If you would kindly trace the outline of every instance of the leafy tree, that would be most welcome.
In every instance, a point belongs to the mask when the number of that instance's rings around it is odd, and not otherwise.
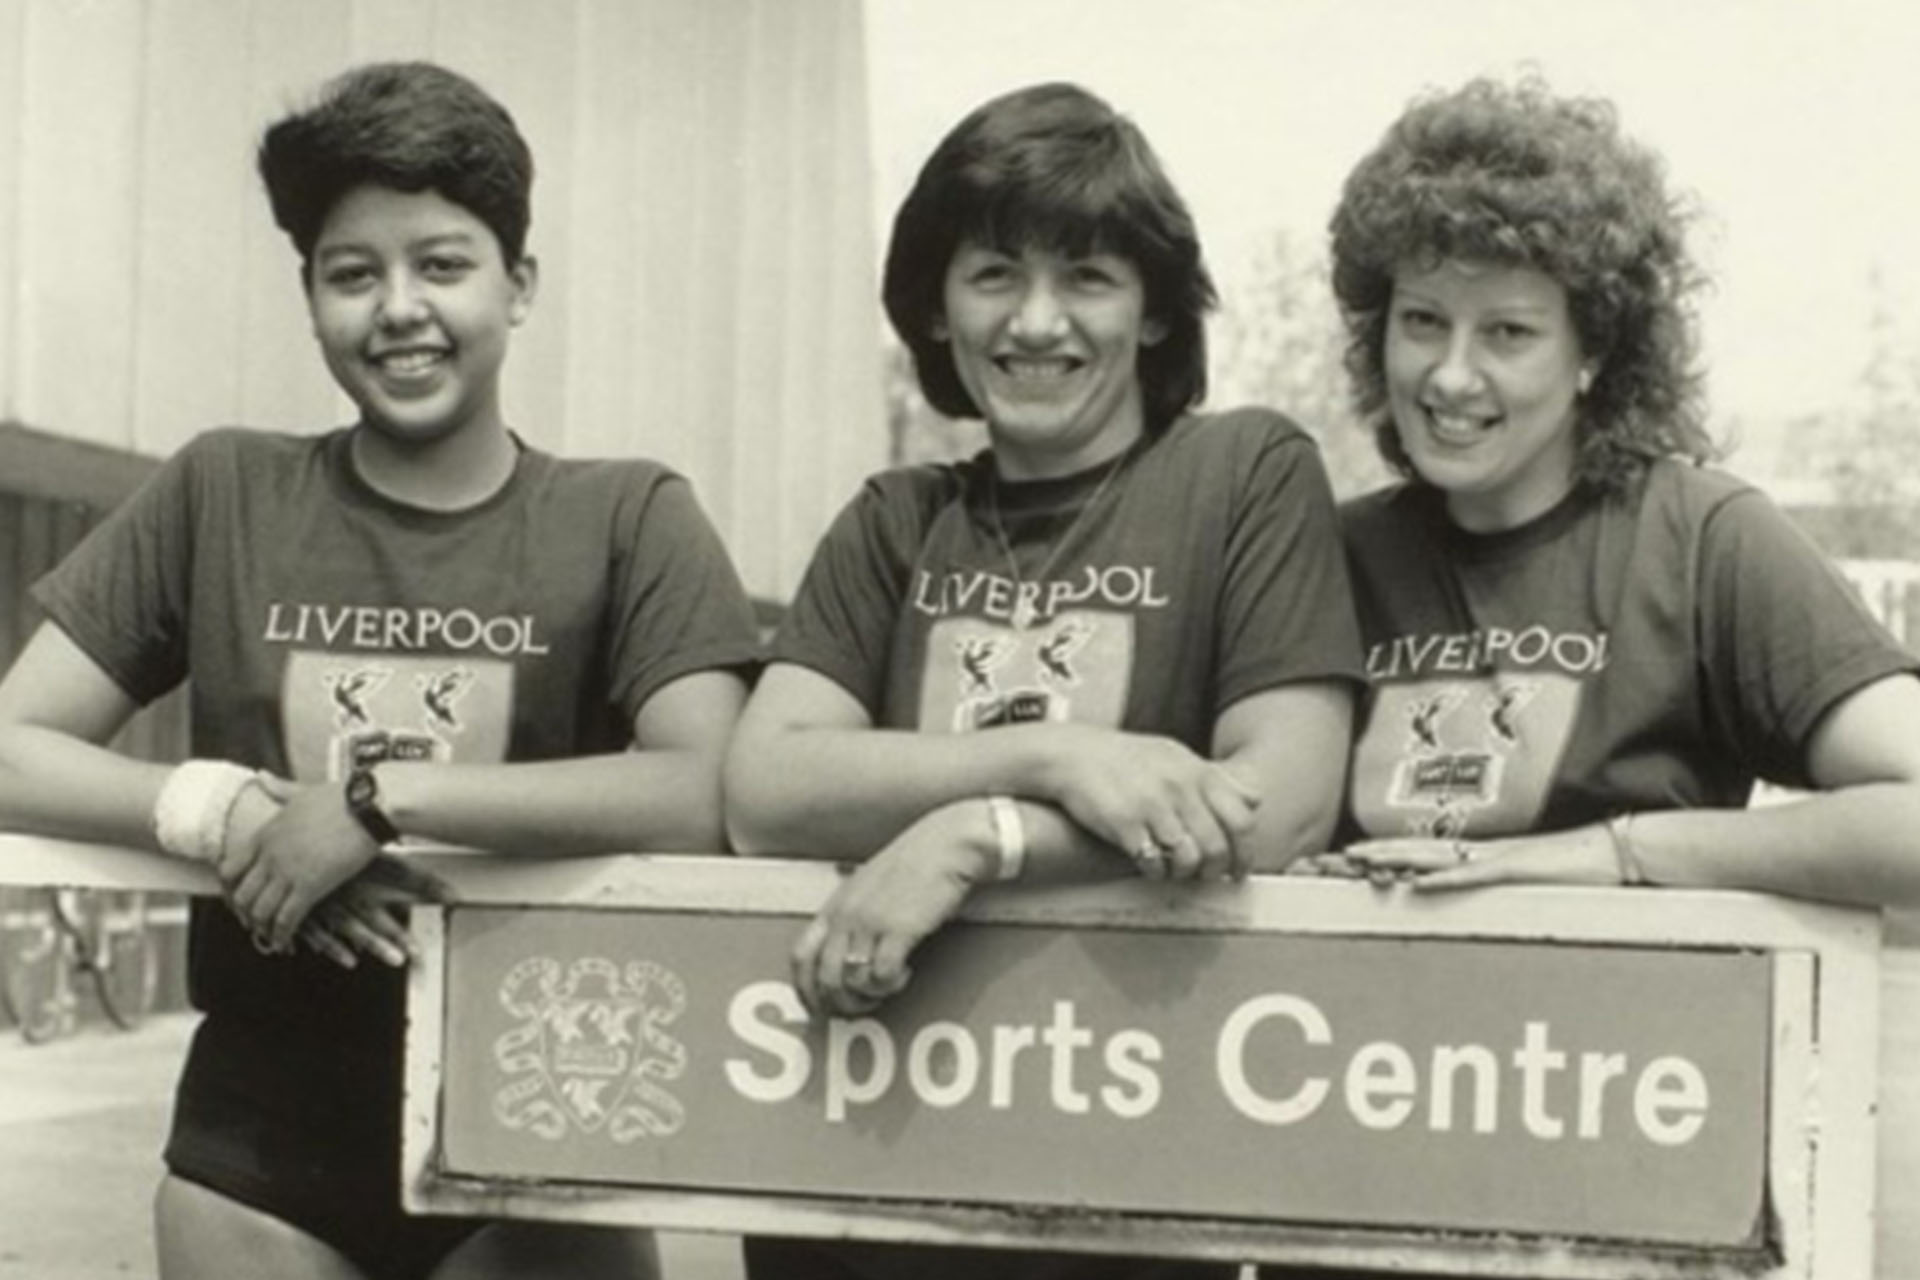
[[[1221,313],[1212,327],[1214,404],[1258,403],[1284,412],[1318,438],[1337,495],[1347,497],[1381,485],[1393,477],[1376,452],[1371,430],[1360,423],[1351,406],[1349,384],[1341,361],[1346,337],[1332,295],[1325,255],[1281,229],[1262,243],[1242,281],[1224,291]]]
[[[892,465],[955,460],[973,455],[986,445],[984,423],[947,418],[931,408],[921,393],[909,350],[891,334],[884,339],[883,370],[889,443],[889,460]]]
[[[1797,419],[1791,428],[1797,438],[1823,442],[1815,451],[1815,470],[1831,488],[1835,510],[1827,550],[1839,556],[1920,560],[1920,356],[1903,333],[1884,275],[1876,270],[1871,282],[1874,302],[1870,325],[1870,355],[1862,377],[1860,405],[1827,424]]]

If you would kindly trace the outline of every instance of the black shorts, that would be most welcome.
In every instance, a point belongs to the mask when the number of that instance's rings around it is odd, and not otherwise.
[[[215,1015],[206,1018],[196,1032],[179,1088],[165,1160],[171,1173],[293,1225],[338,1250],[374,1280],[416,1280],[429,1274],[458,1246],[487,1223],[482,1219],[408,1215],[400,1206],[401,1056],[397,1042],[373,1052],[349,1052],[304,1036]]]
[[[884,1243],[749,1237],[742,1241],[747,1280],[975,1280],[986,1275],[1001,1280],[1233,1280],[1239,1270],[1235,1264],[1196,1261],[947,1246],[921,1246]]]

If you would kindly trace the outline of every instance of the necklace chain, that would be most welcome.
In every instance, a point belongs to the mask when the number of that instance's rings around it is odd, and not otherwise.
[[[993,473],[988,492],[990,517],[996,539],[1006,561],[1015,589],[1010,621],[1016,630],[1026,631],[1035,623],[1037,612],[1033,597],[1071,541],[1072,536],[1086,518],[1098,505],[1113,481],[1125,464],[1130,451],[1123,451],[1109,466],[1091,496],[1075,513],[1067,527],[1054,542],[1031,580],[1037,591],[1028,593],[1028,579],[1021,573],[1002,519],[999,498],[1000,479],[997,471]]]

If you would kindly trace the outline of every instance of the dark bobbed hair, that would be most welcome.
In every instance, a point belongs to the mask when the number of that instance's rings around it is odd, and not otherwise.
[[[510,267],[524,255],[534,168],[531,152],[506,109],[471,80],[428,62],[385,62],[358,66],[325,84],[313,104],[274,123],[263,135],[256,158],[277,225],[287,233],[307,265],[328,214],[343,196],[361,185],[374,184],[406,192],[433,191],[470,211],[492,230]]]
[[[1510,85],[1480,78],[1455,91],[1416,99],[1351,173],[1331,222],[1333,286],[1349,335],[1345,359],[1361,419],[1373,424],[1381,454],[1405,476],[1415,475],[1391,422],[1384,368],[1384,345],[1396,269],[1432,267],[1452,258],[1530,267],[1551,276],[1567,290],[1572,320],[1584,354],[1598,365],[1592,384],[1576,403],[1577,482],[1615,490],[1653,458],[1673,455],[1704,462],[1717,452],[1704,426],[1691,297],[1701,281],[1684,244],[1687,213],[1666,187],[1662,163],[1653,152],[1621,134],[1610,102],[1556,96],[1535,76]]]
[[[1106,251],[1128,259],[1142,275],[1146,316],[1165,327],[1163,339],[1140,350],[1138,365],[1146,430],[1156,433],[1205,396],[1207,379],[1204,316],[1217,300],[1190,214],[1138,127],[1096,96],[1073,84],[1047,82],[992,99],[969,114],[937,145],[896,215],[884,270],[882,297],[889,320],[912,355],[922,392],[933,408],[951,417],[983,417],[959,379],[948,344],[933,337],[944,311],[944,280],[955,253],[966,241],[1013,253],[1032,245],[1075,256]]]

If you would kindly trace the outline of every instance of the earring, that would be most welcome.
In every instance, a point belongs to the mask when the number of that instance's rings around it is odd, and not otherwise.
[[[1579,371],[1576,381],[1577,394],[1583,396],[1587,394],[1591,387],[1594,375],[1591,369],[1584,368]]]

